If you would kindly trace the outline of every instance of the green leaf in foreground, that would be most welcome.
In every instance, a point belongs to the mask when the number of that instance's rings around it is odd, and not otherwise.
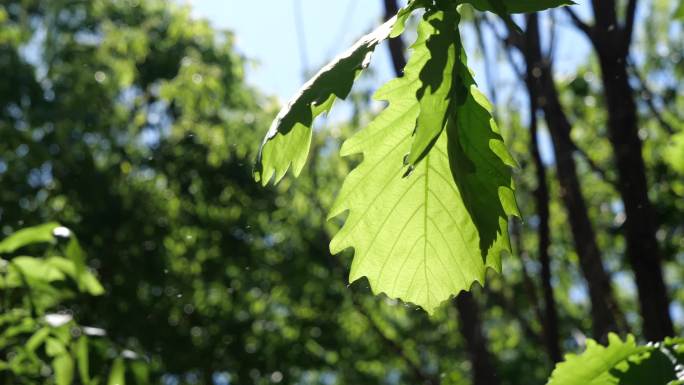
[[[472,85],[463,107],[455,115],[466,114],[460,119],[449,118],[448,129],[441,133],[429,153],[404,177],[410,169],[402,162],[412,145],[412,135],[421,109],[415,93],[422,87],[419,74],[431,55],[425,41],[434,31],[434,26],[424,19],[419,26],[419,36],[403,77],[390,81],[378,91],[376,98],[389,101],[389,106],[370,125],[345,142],[341,151],[344,156],[362,153],[364,160],[346,179],[330,215],[335,216],[350,211],[345,224],[332,240],[330,247],[333,254],[353,246],[355,254],[350,273],[350,282],[366,276],[374,292],[383,292],[390,296],[414,303],[431,312],[452,295],[469,288],[476,281],[483,282],[486,269],[500,270],[501,252],[510,250],[505,209],[515,208],[511,186],[510,156],[505,155],[506,163],[499,155],[503,145],[481,96]],[[477,224],[496,222],[496,228],[481,227]],[[496,195],[496,202],[478,202]]]
[[[349,49],[320,70],[313,78],[309,80],[280,112],[273,122],[263,141],[258,156],[254,175],[256,180],[266,185],[275,174],[274,184],[278,182],[291,166],[295,177],[300,173],[306,161],[311,143],[313,119],[322,113],[329,111],[336,98],[346,99],[359,72],[369,64],[371,54],[379,43],[389,37],[391,33],[398,34],[410,12],[402,12],[400,20],[395,16],[370,33],[364,36]],[[393,28],[397,23],[398,29]]]
[[[462,49],[460,35],[458,28],[459,16],[457,12],[430,12],[425,15],[424,19],[431,24],[435,32],[427,38],[426,47],[429,52],[429,58],[421,70],[419,77],[422,84],[416,95],[420,104],[420,110],[416,125],[415,135],[408,158],[408,163],[415,166],[429,151],[444,129],[448,118],[454,114],[456,107],[464,102],[468,89],[472,82],[470,75],[462,60]]]
[[[587,340],[586,350],[581,355],[567,354],[564,361],[556,366],[547,385],[592,385],[617,384],[617,379],[610,372],[614,367],[631,356],[649,351],[648,347],[638,347],[632,335],[623,342],[617,335],[610,333],[609,338],[609,346],[603,346],[591,339]]]
[[[565,360],[556,366],[547,385],[637,385],[642,384],[663,385],[675,383],[683,378],[678,378],[677,366],[682,364],[681,355],[677,353],[679,346],[683,341],[682,339],[668,339],[663,342],[641,346],[637,345],[633,336],[629,334],[624,341],[614,334],[610,334],[608,338],[608,346],[603,346],[589,339],[585,351],[578,355],[570,354],[566,355]]]

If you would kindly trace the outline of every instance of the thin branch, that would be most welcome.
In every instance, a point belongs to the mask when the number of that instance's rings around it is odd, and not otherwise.
[[[612,187],[617,188],[617,182],[608,176],[605,170],[604,170],[589,156],[587,152],[581,149],[572,139],[570,143],[575,152],[587,163],[589,167],[592,171],[600,176],[602,180],[611,185]]]
[[[485,76],[487,81],[490,95],[492,103],[496,107],[498,104],[496,88],[494,85],[495,81],[492,70],[491,65],[486,47],[484,36],[482,28],[482,19],[486,17],[476,15],[474,19],[474,27],[476,34],[478,45],[482,52],[485,72]]]
[[[382,330],[377,323],[366,310],[364,306],[352,295],[350,295],[355,309],[366,318],[370,326],[373,330],[381,339],[385,345],[395,352],[395,354],[401,358],[408,366],[415,377],[424,383],[432,385],[437,385],[441,382],[438,379],[423,371],[419,365],[411,359],[401,345],[394,340],[388,337]]]
[[[297,40],[298,49],[300,54],[300,61],[302,77],[305,79],[309,77],[309,73],[310,69],[309,64],[307,49],[307,45],[305,33],[304,29],[303,16],[303,12],[301,4],[301,0],[294,0],[293,7],[295,30],[296,30]]]
[[[549,15],[550,19],[549,28],[549,39],[547,51],[545,55],[545,62],[549,63],[553,62],[554,49],[556,44],[557,35],[556,20],[556,14],[552,9]]]
[[[658,110],[654,102],[655,94],[651,91],[646,82],[632,61],[628,60],[628,68],[637,81],[640,93],[643,94],[647,106],[664,130],[666,131],[671,135],[677,131],[664,119],[662,112]]]
[[[512,70],[521,82],[524,78],[524,71],[516,65],[515,60],[514,60],[509,48],[511,47],[515,47],[521,50],[521,42],[519,36],[515,33],[511,33],[507,38],[499,34],[493,24],[486,18],[481,19],[489,28],[492,32],[496,39],[501,42],[508,61],[512,69]]]
[[[594,31],[592,27],[580,19],[578,15],[568,6],[562,8],[570,18],[575,26],[583,32],[588,36],[590,40],[594,41]]]

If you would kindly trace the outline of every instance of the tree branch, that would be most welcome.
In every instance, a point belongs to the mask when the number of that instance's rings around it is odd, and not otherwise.
[[[563,7],[563,9],[567,15],[568,15],[575,26],[587,35],[588,38],[593,41],[594,39],[594,31],[592,27],[580,19],[578,15],[569,7]]]
[[[397,77],[401,77],[406,63],[405,55],[404,54],[405,48],[403,40],[400,36],[398,36],[389,40],[389,48],[394,70]],[[385,12],[384,19],[388,20],[398,13],[399,8],[396,0],[383,0]]]
[[[658,122],[667,133],[671,135],[675,133],[675,129],[664,119],[662,112],[658,110],[654,103],[655,94],[651,91],[646,82],[632,61],[628,60],[628,68],[637,81],[639,92],[644,95],[644,98],[647,106]]]
[[[592,159],[590,157],[587,153],[576,144],[574,140],[571,140],[571,144],[575,152],[587,163],[589,167],[592,171],[600,176],[605,182],[609,184],[615,188],[617,188],[617,182],[608,176],[606,172]]]

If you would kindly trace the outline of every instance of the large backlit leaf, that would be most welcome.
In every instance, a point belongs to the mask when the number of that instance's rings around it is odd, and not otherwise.
[[[472,87],[465,103],[470,111],[462,118],[449,117],[447,125],[423,160],[411,170],[402,161],[410,149],[420,105],[415,93],[421,88],[420,72],[431,56],[425,41],[436,29],[425,19],[419,26],[419,35],[403,77],[391,81],[379,90],[376,97],[388,101],[390,105],[371,124],[344,143],[341,155],[363,154],[363,162],[347,176],[331,213],[333,217],[349,210],[347,221],[331,242],[331,252],[336,253],[348,247],[354,248],[355,254],[350,273],[350,282],[366,276],[374,292],[383,292],[390,296],[414,303],[431,312],[450,296],[467,289],[476,281],[483,282],[487,267],[500,270],[501,253],[509,248],[506,214],[501,215],[500,207],[516,207],[513,201],[502,204],[498,197],[486,207],[477,201],[483,197],[497,196],[504,190],[504,199],[512,199],[510,171],[510,156],[499,157],[503,145],[485,106],[481,105],[483,97]],[[498,223],[493,235],[488,233],[491,221]],[[478,229],[478,223],[487,223],[486,227]],[[502,174],[507,176],[505,182],[500,184]],[[472,192],[481,189],[480,195],[473,196]],[[453,161],[464,161],[464,165],[456,165]]]
[[[465,80],[471,77],[461,59],[462,52],[461,41],[458,26],[459,18],[457,12],[430,12],[423,17],[433,26],[435,32],[427,38],[426,47],[429,52],[429,58],[421,70],[419,77],[422,85],[417,92],[420,108],[415,131],[415,135],[411,148],[408,160],[409,164],[414,165],[426,155],[445,127],[448,117],[453,115],[456,107],[464,102],[470,82]]]
[[[255,179],[265,185],[275,176],[274,183],[278,182],[285,174],[291,165],[295,177],[299,174],[306,161],[311,141],[313,120],[320,114],[329,110],[336,98],[346,99],[359,72],[368,65],[371,55],[379,43],[389,37],[397,20],[395,16],[370,33],[364,36],[348,50],[340,55],[322,69],[302,87],[275,119],[264,139],[259,152],[255,172]],[[407,18],[408,13],[401,18]]]

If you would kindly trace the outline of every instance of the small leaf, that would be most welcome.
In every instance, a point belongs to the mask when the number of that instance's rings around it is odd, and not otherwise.
[[[68,258],[73,262],[74,268],[74,278],[78,284],[79,290],[85,290],[83,281],[82,277],[83,277],[86,270],[85,261],[85,254],[80,245],[76,237],[77,236],[72,235],[69,239],[66,249],[65,253]]]
[[[114,361],[110,370],[107,385],[125,385],[125,365],[124,361],[122,357],[117,357]]]
[[[274,183],[278,182],[285,174],[291,165],[295,177],[301,172],[309,152],[314,118],[324,112],[328,112],[336,98],[346,98],[358,73],[368,65],[371,55],[379,43],[389,37],[398,18],[395,16],[370,33],[364,36],[349,49],[320,70],[315,76],[306,83],[276,117],[264,139],[259,152],[254,175],[256,180],[265,185],[275,176]]]
[[[51,282],[65,279],[64,274],[58,269],[50,265],[43,259],[25,256],[20,256],[14,258],[10,261],[7,278],[8,285],[13,286],[19,286],[24,284],[33,285],[34,283]]]
[[[405,7],[401,8],[397,14],[397,20],[393,27],[389,37],[394,38],[400,35],[404,32],[406,23],[408,19],[412,12],[419,8],[424,8],[427,4],[426,0],[411,0]]]
[[[60,257],[50,257],[44,262],[48,265],[53,267],[66,274],[77,282],[80,282],[80,288],[89,294],[96,296],[104,294],[104,289],[99,281],[92,273],[87,270],[85,270],[78,276],[76,266],[73,260]]]
[[[55,385],[71,385],[73,380],[74,363],[72,357],[67,353],[63,353],[58,355],[53,359],[52,364],[54,372]]]
[[[40,243],[53,243],[55,240],[53,234],[54,229],[60,226],[58,223],[47,223],[41,225],[22,229],[9,236],[0,242],[0,253],[11,253],[20,248],[28,245]]]
[[[39,346],[43,344],[48,337],[50,333],[50,328],[44,327],[33,334],[26,343],[26,349],[30,352],[34,352]]]
[[[130,369],[135,379],[135,382],[139,385],[149,385],[149,369],[147,364],[143,361],[140,360],[136,360],[130,363]]]
[[[90,384],[89,352],[88,339],[86,335],[81,335],[75,343],[75,349],[76,357],[80,379],[83,384]]]
[[[46,354],[51,357],[56,357],[60,355],[67,354],[66,346],[64,344],[60,339],[56,338],[49,337],[46,341]]]

